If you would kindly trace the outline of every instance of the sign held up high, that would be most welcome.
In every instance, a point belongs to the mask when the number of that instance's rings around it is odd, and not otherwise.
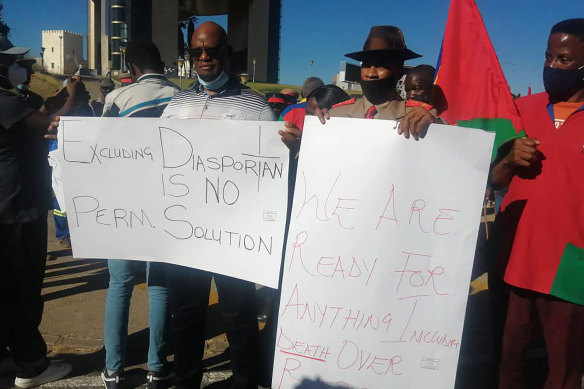
[[[469,284],[494,134],[478,130],[431,124],[426,138],[417,142],[405,139],[392,129],[398,124],[391,121],[332,118],[324,127],[314,118],[308,118],[305,124],[284,266],[272,387],[278,389],[309,387],[319,381],[336,388],[400,389],[453,388],[459,352]]]

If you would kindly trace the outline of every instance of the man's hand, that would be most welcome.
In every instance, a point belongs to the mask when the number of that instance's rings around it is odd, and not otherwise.
[[[55,113],[65,104],[67,97],[67,89],[68,88],[64,87],[59,90],[52,96],[48,97],[45,101],[44,106],[44,110],[42,110],[50,115]]]
[[[60,120],[60,116],[56,116],[54,117],[53,117],[51,122],[48,128],[47,129],[47,134],[43,136],[46,139],[56,140],[57,138],[58,128]]]
[[[433,115],[422,107],[418,106],[411,109],[399,123],[398,134],[402,135],[409,140],[410,134],[416,141],[425,136],[428,129],[429,125],[435,121],[435,119]]]
[[[544,156],[536,149],[540,143],[537,139],[527,137],[515,139],[509,148],[504,157],[499,157],[492,167],[490,175],[489,183],[492,188],[497,189],[506,187],[510,184],[513,177],[517,175],[523,178],[532,178],[541,173],[541,163]],[[506,145],[501,146],[499,153],[504,152]]]
[[[327,120],[329,120],[331,116],[330,117],[329,110],[326,108],[322,108],[316,107],[312,113],[312,115],[317,116],[319,120],[322,124],[325,124]]]
[[[504,163],[515,168],[527,168],[539,160],[537,151],[537,147],[540,143],[537,139],[528,137],[524,138],[520,138],[513,141],[513,145],[511,149],[504,159]]]
[[[284,124],[284,129],[277,132],[281,135],[281,139],[284,144],[292,151],[298,151],[301,139],[302,131],[293,124],[289,122],[285,121]]]
[[[81,77],[77,76],[71,76],[73,77],[69,78],[66,87],[67,92],[70,98],[74,96],[82,89],[83,83],[81,80]]]

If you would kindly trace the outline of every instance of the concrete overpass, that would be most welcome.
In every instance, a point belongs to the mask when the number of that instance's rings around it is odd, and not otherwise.
[[[123,52],[127,42],[133,39],[151,39],[159,48],[166,66],[176,66],[176,59],[183,54],[178,51],[178,22],[195,16],[228,15],[228,35],[234,50],[231,66],[231,72],[252,74],[255,60],[255,80],[265,82],[278,82],[279,67],[280,13],[282,0],[88,0],[88,66],[104,76],[108,70],[117,71],[123,67]]]

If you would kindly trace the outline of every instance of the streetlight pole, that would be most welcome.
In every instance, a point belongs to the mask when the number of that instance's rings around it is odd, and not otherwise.
[[[256,64],[256,59],[253,59],[252,61],[253,65],[252,82],[255,83]]]
[[[182,69],[184,65],[184,59],[181,57],[180,56],[177,60],[178,72],[179,73],[180,87],[182,90]]]
[[[59,36],[60,40],[60,54],[59,52],[60,60],[60,70],[61,74],[63,74],[65,73],[63,67],[63,60],[64,56],[63,49],[63,36],[61,35]]]
[[[309,60],[309,66],[310,64],[309,71],[309,75],[311,78],[312,74],[312,68],[315,61],[313,60]]]
[[[126,47],[120,46],[121,58],[120,68],[120,72],[122,73],[124,72],[125,62],[125,57]]]

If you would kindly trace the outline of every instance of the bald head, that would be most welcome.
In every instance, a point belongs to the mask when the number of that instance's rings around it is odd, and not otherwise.
[[[225,30],[221,26],[216,23],[212,22],[205,22],[198,27],[195,31],[192,37],[191,42],[191,47],[202,47],[201,45],[197,46],[198,43],[206,42],[207,41],[212,42],[216,45],[225,46],[227,45],[227,34]]]
[[[226,31],[219,25],[213,22],[205,22],[196,29],[191,40],[191,47],[190,51],[191,57],[194,61],[195,68],[198,75],[202,80],[209,82],[215,80],[226,69],[229,54],[229,50]]]

